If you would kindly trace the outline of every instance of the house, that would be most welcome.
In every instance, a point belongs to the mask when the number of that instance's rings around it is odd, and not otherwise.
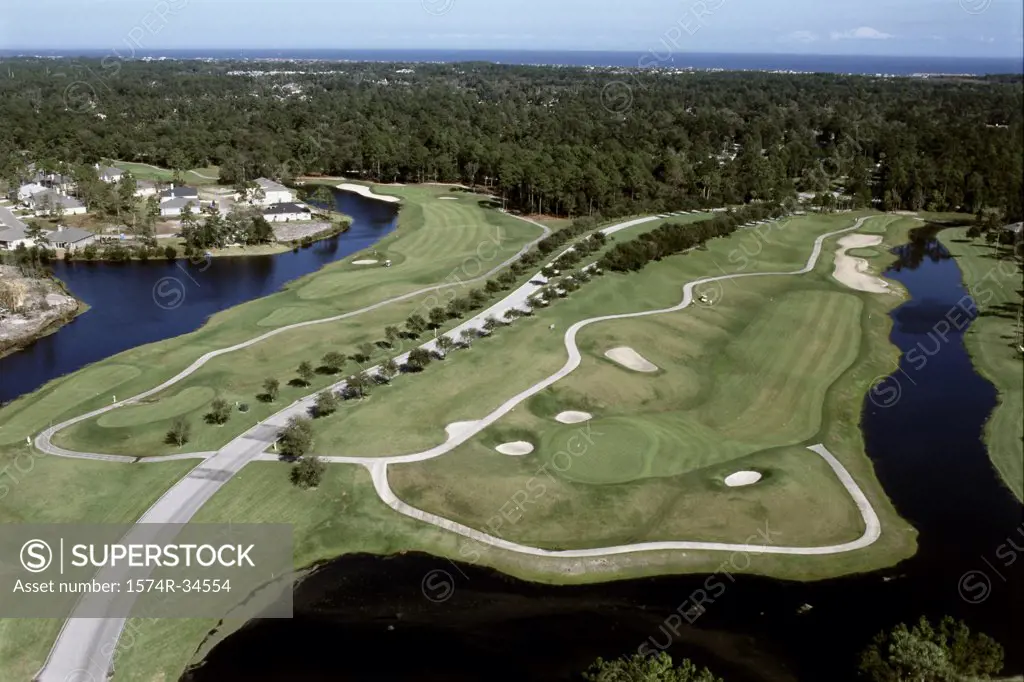
[[[75,190],[76,184],[70,176],[63,175],[59,173],[52,173],[36,172],[30,182],[61,193],[66,194]]]
[[[78,228],[66,226],[58,226],[56,230],[48,232],[46,235],[51,247],[65,249],[77,250],[86,246],[96,241],[97,237],[94,233]]]
[[[266,206],[262,211],[263,217],[269,222],[283,222],[307,220],[311,220],[311,212],[309,208],[292,202],[284,202]]]
[[[1016,223],[1008,224],[1002,227],[1001,231],[1010,233],[1015,235],[1019,239],[1024,233],[1024,222],[1018,222]]]
[[[200,209],[200,204],[197,198],[181,197],[174,197],[172,198],[161,198],[160,213],[160,217],[177,217],[181,215],[183,209],[188,205],[194,213]]]
[[[24,184],[19,187],[17,195],[17,200],[20,202],[26,202],[32,195],[43,191],[47,188],[41,184],[33,182],[31,183]]]
[[[155,196],[157,193],[157,188],[155,183],[151,181],[140,180],[136,182],[136,190],[133,196],[140,198],[147,198],[151,196]]]
[[[100,180],[106,183],[117,183],[123,176],[125,171],[114,167],[100,167],[98,163],[94,165]]]
[[[64,215],[78,215],[86,213],[87,209],[84,204],[76,199],[60,193],[52,189],[47,189],[30,196],[26,202],[37,216],[52,214],[59,206],[62,210]]]
[[[161,203],[177,199],[189,199],[194,201],[198,206],[198,189],[186,186],[175,186],[173,183],[169,188],[159,193]]]
[[[16,248],[19,244],[23,244],[27,247],[32,245],[32,241],[26,237],[27,225],[14,215],[8,208],[0,206],[0,250],[8,250]]]
[[[294,202],[296,197],[294,192],[283,185],[274,181],[264,178],[260,178],[255,181],[263,193],[263,198],[255,200],[252,203],[264,206],[269,206],[277,204]]]

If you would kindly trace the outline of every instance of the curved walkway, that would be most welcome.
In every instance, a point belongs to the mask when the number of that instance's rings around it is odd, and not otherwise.
[[[821,444],[809,448],[827,461],[856,503],[866,527],[861,537],[851,542],[823,547],[793,547],[705,542],[652,542],[582,550],[546,550],[512,543],[415,508],[398,499],[387,481],[387,464],[421,461],[445,454],[485,429],[526,399],[560,380],[581,365],[582,357],[575,340],[579,331],[589,325],[608,320],[633,318],[679,311],[692,304],[694,287],[709,282],[742,277],[799,275],[812,271],[820,256],[825,239],[860,228],[866,218],[859,218],[853,226],[817,237],[805,268],[792,272],[742,273],[698,279],[683,286],[683,299],[678,305],[664,309],[603,316],[577,322],[568,329],[563,338],[569,357],[562,369],[513,397],[480,420],[461,423],[449,431],[449,441],[427,451],[404,456],[380,458],[332,457],[328,461],[359,464],[369,469],[378,496],[395,511],[501,549],[536,556],[573,557],[607,556],[634,552],[685,549],[802,555],[832,554],[860,549],[874,543],[882,532],[877,516],[863,492],[843,465]],[[252,460],[267,458],[263,451],[276,440],[277,430],[290,415],[306,410],[313,400],[313,395],[298,401],[250,429],[201,463],[170,488],[136,523],[185,523],[237,472]],[[126,618],[89,618],[77,615],[78,609],[67,619],[37,679],[41,682],[66,682],[70,679],[106,679]],[[59,456],[133,462],[138,460],[91,453],[76,453],[56,447],[50,441],[54,433],[67,426],[148,397],[187,376],[214,357],[245,348],[284,331],[345,319],[400,300],[459,284],[425,288],[342,315],[282,327],[238,345],[208,353],[173,378],[155,388],[124,401],[90,412],[47,429],[34,441],[39,449]],[[516,259],[519,254],[478,279],[484,279]],[[550,229],[537,223],[542,229],[546,237]],[[530,248],[534,242],[521,249],[520,254]]]
[[[407,300],[427,293],[480,281],[484,281],[519,258],[540,241],[551,234],[550,228],[538,222],[517,216],[512,216],[542,228],[541,236],[525,245],[513,256],[476,278],[423,288],[370,305],[344,314],[283,326],[241,343],[204,354],[179,373],[155,387],[132,397],[78,416],[47,428],[34,439],[35,447],[45,453],[65,457],[129,463],[140,461],[138,457],[78,452],[65,449],[53,444],[51,439],[55,433],[77,423],[137,402],[166,389],[192,374],[214,358],[247,348],[282,333],[302,328],[343,320],[376,310],[396,302]],[[197,458],[206,453],[197,453]]]

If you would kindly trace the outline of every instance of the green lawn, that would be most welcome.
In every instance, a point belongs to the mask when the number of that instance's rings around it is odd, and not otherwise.
[[[369,268],[350,264],[370,253],[359,254],[291,283],[284,291],[219,313],[197,332],[128,351],[57,380],[3,408],[0,445],[22,442],[46,425],[109,403],[114,393],[123,397],[138,394],[173,376],[206,352],[245,341],[287,324],[338,315],[434,284],[453,283],[458,294],[469,290],[457,284],[496,267],[541,233],[536,226],[479,206],[475,198],[463,197],[456,201],[437,201],[439,189],[390,187],[404,198],[398,230],[376,246],[377,258],[393,260],[392,268]],[[318,362],[328,350],[353,355],[360,343],[381,340],[386,325],[401,325],[409,315],[447,302],[445,293],[427,293],[350,319],[284,333],[248,348],[213,360],[188,379],[151,398],[156,401],[171,400],[189,387],[215,389],[216,396],[204,393],[210,400],[182,414],[193,422],[193,441],[187,448],[194,451],[214,449],[288,402],[338,379],[318,374],[312,388],[287,386],[301,361]],[[57,441],[74,449],[148,456],[178,451],[163,441],[174,415],[148,421],[142,428],[87,421],[60,433]],[[226,427],[214,427],[201,423],[213,397],[250,404],[249,414],[236,413]],[[276,406],[256,402],[266,377],[278,377],[283,391]]]
[[[172,182],[174,175],[174,170],[161,168],[142,163],[119,161],[109,161],[110,165],[132,173],[136,180],[143,180],[159,182]],[[209,166],[183,171],[183,180],[190,185],[212,185],[218,183],[219,173],[219,166]]]
[[[1013,347],[1018,312],[1021,305],[1022,276],[1020,266],[1006,257],[1007,249],[998,249],[979,240],[967,240],[965,227],[941,233],[940,238],[956,259],[965,283],[981,314],[971,325],[965,337],[965,344],[979,373],[993,383],[999,394],[999,403],[986,425],[984,439],[992,461],[1005,483],[1018,499],[1024,500],[1024,356]]]

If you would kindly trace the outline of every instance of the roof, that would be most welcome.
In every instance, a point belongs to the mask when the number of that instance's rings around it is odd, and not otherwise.
[[[266,192],[272,191],[279,192],[289,192],[293,191],[281,184],[266,178],[258,178],[255,182]]]
[[[51,203],[55,206],[59,204],[65,209],[74,208],[81,208],[85,205],[75,198],[64,195],[51,189],[47,189],[33,194],[32,193],[31,198],[34,203],[42,201],[45,197],[49,197]]]
[[[188,197],[176,197],[162,202],[160,205],[160,210],[178,208],[183,208],[187,205],[191,205],[197,208],[199,207],[196,199]]]
[[[160,197],[165,198],[198,198],[198,191],[196,188],[185,186],[176,186],[165,190],[160,193]]]
[[[0,206],[0,230],[5,229],[18,229],[23,230],[27,229],[27,225],[16,216],[6,207]]]
[[[280,203],[277,203],[264,207],[262,211],[264,215],[271,214],[283,214],[304,213],[308,213],[311,211],[305,206],[291,202],[284,202]]]
[[[154,189],[156,188],[156,184],[154,181],[144,180],[137,180],[136,185],[137,189],[153,188]]]
[[[47,239],[52,242],[77,242],[87,238],[95,236],[92,232],[76,227],[65,226],[61,229],[51,231],[46,234]]]
[[[22,240],[26,238],[26,234],[24,230],[20,228],[14,228],[0,227],[0,243],[7,243]]]
[[[115,167],[107,166],[106,167],[100,168],[98,173],[100,178],[109,177],[119,177],[125,174],[123,170]]]
[[[1024,230],[1024,222],[1016,222],[1018,223],[1013,223],[1003,226],[1002,230],[1011,232],[1017,234],[1021,234]]]

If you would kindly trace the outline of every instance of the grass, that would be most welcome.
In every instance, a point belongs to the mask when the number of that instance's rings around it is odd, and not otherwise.
[[[0,449],[0,469],[6,471],[4,494],[0,496],[0,523],[129,523],[135,520],[174,482],[195,466],[195,462],[173,462],[139,466],[113,465],[109,463],[62,459],[33,452],[24,447]],[[0,619],[0,680],[30,680],[40,668],[62,624],[59,619]]]
[[[136,180],[144,180],[158,182],[172,182],[174,175],[174,170],[161,168],[142,163],[119,161],[110,161],[110,165],[132,173]],[[182,174],[185,182],[192,185],[214,185],[218,183],[219,173],[219,167],[214,166],[186,170]]]
[[[1018,499],[1024,501],[1024,371],[1021,353],[1014,348],[1017,318],[1022,302],[1020,291],[1022,278],[1020,265],[1007,257],[1009,250],[966,238],[966,228],[959,228],[943,233],[943,243],[955,257],[965,284],[981,314],[972,324],[965,336],[965,344],[978,372],[992,383],[998,391],[998,404],[985,427],[984,440],[990,456],[1003,481]]]
[[[393,260],[391,269],[355,267],[345,260],[291,283],[281,292],[219,313],[195,333],[127,351],[53,382],[3,408],[0,446],[20,442],[52,423],[109,403],[112,392],[125,397],[145,391],[181,371],[205,352],[246,341],[283,325],[337,315],[433,284],[463,281],[498,265],[540,234],[537,227],[503,214],[481,208],[475,200],[435,201],[441,189],[389,188],[405,198],[398,230],[375,246],[379,257]],[[358,344],[382,339],[385,325],[400,325],[412,312],[422,313],[448,300],[441,294],[426,294],[345,321],[284,333],[247,349],[217,359],[155,399],[164,400],[189,387],[211,387],[224,400],[249,403],[254,409],[247,415],[236,414],[226,427],[195,427],[189,450],[215,449],[252,424],[279,409],[284,403],[338,379],[318,374],[311,389],[288,386],[300,361],[317,362],[328,350],[354,353]],[[150,455],[179,451],[162,440],[170,425],[171,418],[146,424],[146,430],[106,428],[91,420],[59,434],[59,442],[81,450]],[[277,405],[265,405],[256,401],[265,377],[278,377],[284,389]],[[184,416],[200,422],[209,405],[198,405]]]

